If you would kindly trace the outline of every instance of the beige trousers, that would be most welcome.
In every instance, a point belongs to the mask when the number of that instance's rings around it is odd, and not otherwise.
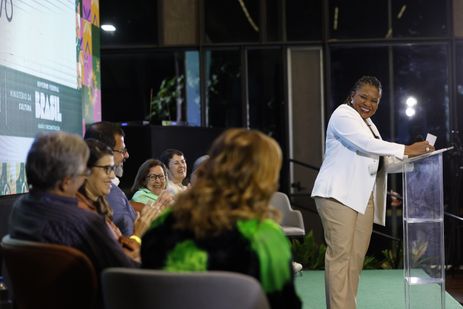
[[[365,214],[363,215],[333,199],[316,197],[315,200],[318,212],[320,215],[324,231],[325,240],[327,244],[327,250],[325,256],[325,290],[327,309],[356,309],[356,297],[359,281],[360,274],[363,267],[364,258],[368,248],[372,232],[374,211],[372,196],[370,199]]]

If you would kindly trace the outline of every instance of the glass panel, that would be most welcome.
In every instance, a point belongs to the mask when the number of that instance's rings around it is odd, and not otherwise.
[[[457,90],[456,97],[457,115],[463,115],[463,56],[462,58],[463,52],[463,42],[458,42],[456,45],[456,55],[455,59],[456,61],[455,65],[456,71],[456,84]],[[458,122],[459,120],[458,127],[463,129],[463,117],[458,117]],[[461,132],[460,137],[463,141],[463,132]]]
[[[186,53],[185,61],[186,73],[185,83],[187,114],[186,120],[189,126],[201,126],[201,115],[200,82],[199,55],[198,51],[191,51]]]
[[[235,126],[239,127],[243,126],[242,115],[241,90],[241,59],[239,50],[219,50],[215,51],[206,51],[206,75],[207,95],[206,99],[208,126],[215,127],[231,127]]]
[[[331,50],[331,88],[329,100],[327,106],[327,119],[337,106],[345,101],[350,94],[351,89],[356,81],[363,75],[374,75],[381,81],[383,90],[379,107],[372,119],[379,130],[383,139],[391,141],[391,132],[390,119],[391,115],[390,111],[394,107],[390,105],[388,69],[388,47],[362,47],[358,48],[344,47],[336,47]],[[353,59],[362,59],[362,61],[353,61]]]
[[[392,15],[393,37],[435,37],[448,35],[448,31],[446,14],[447,10],[447,1],[408,0],[391,1],[392,9]]]
[[[329,3],[329,36],[334,39],[363,38],[383,38],[387,36],[388,32],[388,0],[377,0],[373,1],[355,0],[346,1],[338,0],[331,0]]]
[[[322,5],[320,0],[288,0],[286,3],[286,16],[287,38],[288,41],[298,41],[321,40],[322,30]]]
[[[156,1],[145,0],[139,1],[135,4],[122,0],[100,0],[100,5],[101,25],[107,24],[111,24],[116,27],[116,31],[112,32],[106,32],[102,31],[101,38],[102,46],[106,45],[135,44],[158,44],[157,19],[157,8]]]
[[[444,278],[444,244],[443,233],[444,229],[443,190],[442,155],[439,154],[404,165],[403,174],[405,211],[404,216],[404,271],[406,286],[405,296],[410,308],[423,307],[416,304],[420,301],[415,293],[427,291],[434,294],[434,298],[440,299],[441,294],[445,292],[443,288]],[[423,288],[429,284],[435,288],[432,289]],[[433,306],[433,308],[440,308],[440,306]],[[440,284],[440,289],[436,288]]]
[[[180,51],[175,53],[169,52],[121,54],[107,54],[102,57],[102,106],[104,119],[110,121],[134,121],[149,120],[150,102],[156,102],[154,106],[158,107],[157,112],[151,119],[152,123],[160,124],[162,120],[184,123],[187,109],[186,105],[190,105],[190,100],[185,105],[185,65],[190,70],[187,75],[188,91],[192,92],[186,98],[196,102],[199,91],[195,88],[200,86],[194,84],[199,80],[198,73],[194,70],[197,52],[189,52],[186,58],[186,52]]]
[[[266,3],[266,36],[265,41],[281,41],[282,39],[281,31],[282,27],[281,17],[282,5],[282,0],[267,0]]]
[[[395,119],[396,134],[398,142],[408,144],[418,139],[425,139],[428,132],[437,136],[436,149],[448,146],[449,136],[449,105],[448,82],[448,54],[446,45],[408,45],[393,48],[394,85]]]
[[[239,0],[204,0],[205,14],[205,34],[206,42],[210,43],[229,42],[255,42],[259,40],[259,1]]]
[[[269,49],[265,50],[250,50],[248,53],[248,78],[249,100],[249,107],[250,127],[258,129],[278,140],[281,144],[284,140],[284,134],[285,130],[284,119],[283,91],[282,86],[282,53],[280,49]]]

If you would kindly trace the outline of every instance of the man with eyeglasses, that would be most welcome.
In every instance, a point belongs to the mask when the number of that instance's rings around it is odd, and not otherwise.
[[[113,221],[120,230],[124,236],[129,236],[134,234],[134,223],[137,218],[137,214],[129,202],[125,194],[118,186],[120,181],[118,177],[122,177],[123,173],[123,163],[129,158],[129,154],[125,144],[125,134],[121,127],[118,124],[109,122],[102,121],[91,124],[88,126],[85,134],[85,139],[92,138],[101,141],[112,149],[114,153],[115,173],[117,177],[114,178],[110,193],[107,197],[108,202],[113,211]]]

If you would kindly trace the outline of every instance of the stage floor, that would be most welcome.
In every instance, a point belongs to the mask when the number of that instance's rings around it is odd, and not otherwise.
[[[357,309],[405,309],[403,274],[403,270],[364,270],[361,276],[358,297],[358,304]],[[302,276],[296,275],[295,282],[297,291],[304,304],[303,309],[325,309],[324,280],[324,275],[323,271],[304,271]],[[422,309],[440,309],[440,287],[437,285],[426,285],[424,286],[413,286],[413,293],[416,304],[411,308]],[[445,297],[446,309],[459,309],[463,308],[452,296],[446,293]]]

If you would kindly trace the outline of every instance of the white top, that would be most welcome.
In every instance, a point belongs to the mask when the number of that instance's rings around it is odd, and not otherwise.
[[[168,181],[167,187],[167,191],[173,195],[174,196],[181,192],[185,191],[188,187],[181,184],[178,185],[172,182],[173,181]]]
[[[375,209],[374,222],[385,226],[386,194],[387,176],[384,168],[377,172],[380,156],[393,156],[399,159],[404,157],[405,145],[383,141],[376,127],[369,117],[365,122],[356,110],[345,104],[341,104],[333,113],[328,124],[326,136],[326,149],[323,163],[314,184],[311,196],[316,197],[333,198],[345,205],[360,213],[364,214],[371,194],[374,189],[374,203]],[[375,138],[373,131],[379,139]],[[388,160],[383,160],[386,165]]]

